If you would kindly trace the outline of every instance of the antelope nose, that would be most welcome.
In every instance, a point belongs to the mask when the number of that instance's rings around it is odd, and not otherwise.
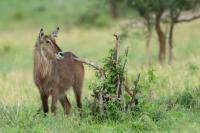
[[[58,52],[59,55],[63,57],[64,55],[64,53],[62,52]]]

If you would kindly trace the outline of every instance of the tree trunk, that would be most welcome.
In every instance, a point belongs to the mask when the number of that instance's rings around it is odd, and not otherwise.
[[[169,43],[168,41],[169,45],[169,56],[168,63],[171,64],[172,64],[173,58],[173,43],[174,29],[176,23],[179,17],[181,12],[179,11],[172,10],[174,9],[172,8],[170,12],[170,17],[171,21],[170,24],[169,39],[168,37]]]
[[[162,13],[158,13],[156,16],[156,21],[155,25],[156,31],[158,37],[159,45],[159,58],[158,58],[160,63],[163,64],[165,60],[166,54],[166,38],[164,32],[162,31],[160,23],[161,23],[161,19]]]
[[[169,56],[168,63],[171,64],[172,64],[173,58],[173,39],[174,27],[174,23],[173,20],[170,24],[169,38]]]
[[[151,52],[150,43],[152,36],[152,30],[150,22],[148,20],[147,24],[147,28],[148,32],[147,30],[146,43],[146,51],[147,61],[148,65],[151,65],[151,55],[152,57]]]
[[[116,0],[111,0],[110,2],[110,6],[111,14],[113,19],[117,19],[119,15],[118,12],[118,8]]]

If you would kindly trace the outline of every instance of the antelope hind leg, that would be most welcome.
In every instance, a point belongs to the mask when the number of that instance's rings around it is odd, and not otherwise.
[[[71,111],[71,105],[66,95],[65,94],[59,98],[59,100],[64,110],[64,114],[66,115],[70,113]]]

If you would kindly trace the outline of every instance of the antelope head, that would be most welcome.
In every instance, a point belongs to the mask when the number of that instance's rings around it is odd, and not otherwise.
[[[39,49],[41,53],[42,56],[48,60],[54,60],[59,59],[59,60],[64,58],[64,54],[57,44],[56,42],[56,38],[58,34],[59,30],[59,27],[57,27],[57,29],[55,31],[48,35],[45,35],[45,34],[42,28],[41,29],[39,33],[38,42]]]

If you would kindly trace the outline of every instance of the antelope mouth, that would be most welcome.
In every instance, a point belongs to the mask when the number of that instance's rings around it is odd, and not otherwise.
[[[58,60],[60,60],[64,58],[64,53],[62,52],[59,52],[56,54],[55,55]]]

